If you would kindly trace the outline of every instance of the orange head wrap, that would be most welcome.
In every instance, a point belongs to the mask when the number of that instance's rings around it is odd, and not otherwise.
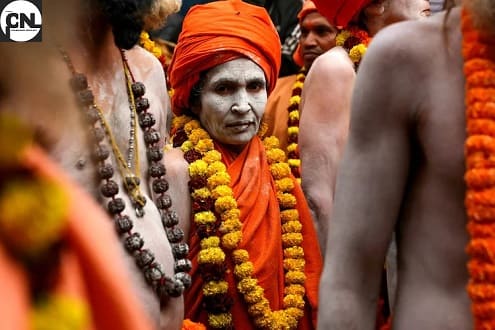
[[[353,18],[360,13],[360,11],[368,5],[373,0],[314,0],[315,3],[318,9],[329,21],[332,25],[346,27]]]
[[[315,5],[313,1],[309,0],[305,0],[303,3],[302,9],[300,11],[297,16],[300,24],[303,21],[307,15],[314,12],[318,12],[318,10]],[[304,65],[303,59],[301,53],[301,47],[299,42],[293,55],[293,59],[296,64],[301,67]]]
[[[193,6],[184,18],[183,25],[168,71],[170,83],[173,90],[172,101],[172,107],[175,114],[180,115],[184,110],[189,108],[189,98],[192,87],[199,81],[200,73],[231,60],[243,57],[247,57],[259,65],[264,71],[267,81],[268,91],[272,92],[277,79],[281,62],[281,45],[278,33],[265,9],[262,7],[249,4],[240,0],[231,0],[229,1],[216,1],[201,5]]]

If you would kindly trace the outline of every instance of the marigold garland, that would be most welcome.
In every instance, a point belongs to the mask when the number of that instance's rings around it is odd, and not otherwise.
[[[462,26],[463,40],[462,49],[464,60],[464,73],[466,78],[465,93],[467,138],[465,144],[466,170],[465,176],[466,190],[465,204],[468,220],[467,228],[470,235],[470,241],[467,246],[467,252],[470,258],[467,266],[470,277],[467,290],[470,297],[475,329],[495,329],[495,295],[493,294],[495,286],[495,259],[492,254],[495,249],[495,233],[493,227],[495,223],[495,163],[494,159],[495,149],[495,47],[493,36],[489,37],[474,28],[468,9],[462,8]]]
[[[237,280],[237,288],[248,305],[248,312],[259,329],[296,329],[300,319],[304,314],[305,276],[304,269],[305,265],[304,252],[302,245],[302,227],[296,207],[296,199],[291,192],[295,185],[290,178],[291,169],[285,161],[285,153],[278,148],[278,138],[268,137],[263,140],[272,175],[276,183],[277,195],[281,210],[282,240],[284,258],[283,265],[285,271],[284,310],[272,311],[261,287],[253,276],[254,266],[249,260],[249,252],[238,247],[242,239],[240,213],[230,185],[230,178],[225,165],[221,161],[221,154],[214,149],[213,142],[206,131],[201,128],[198,121],[186,116],[181,116],[174,119],[174,145],[180,145],[189,164],[191,195],[193,202],[194,220],[198,228],[198,234],[201,238],[198,260],[199,267],[211,271],[201,272],[204,277],[203,293],[205,301],[229,302],[228,291],[228,284],[225,280],[224,262],[226,255],[224,251],[228,251],[234,263],[234,274]],[[233,321],[229,306],[224,305],[219,311],[208,307],[208,324],[213,328],[233,328]],[[218,276],[212,276],[212,269]]]
[[[299,128],[300,110],[301,95],[306,75],[306,69],[302,68],[296,77],[296,80],[292,87],[291,98],[290,96],[288,110],[289,114],[288,119],[288,138],[287,151],[288,163],[294,176],[300,184],[301,180],[301,174],[300,167],[301,163],[299,154],[298,145]]]
[[[351,28],[342,30],[337,34],[336,39],[336,45],[342,47],[347,50],[350,58],[357,68],[359,64],[366,52],[371,39],[366,31],[363,30],[356,27],[349,27]]]

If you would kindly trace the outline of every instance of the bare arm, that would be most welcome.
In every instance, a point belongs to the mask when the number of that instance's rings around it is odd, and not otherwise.
[[[302,166],[302,185],[311,210],[323,252],[326,244],[326,237],[328,221],[332,207],[336,172],[347,137],[349,118],[351,93],[354,83],[355,75],[353,66],[346,52],[342,48],[337,47],[322,55],[315,61],[305,81],[302,98],[299,143]]]
[[[414,85],[401,69],[408,68],[408,64],[403,62],[404,54],[394,54],[393,44],[389,39],[376,37],[361,65],[353,94],[349,137],[337,177],[334,207],[328,233],[328,241],[324,269],[320,286],[320,297],[327,297],[320,301],[320,313],[318,325],[320,329],[374,329],[380,281],[386,254],[398,215],[407,179],[409,162],[408,115],[411,104],[409,95]]]

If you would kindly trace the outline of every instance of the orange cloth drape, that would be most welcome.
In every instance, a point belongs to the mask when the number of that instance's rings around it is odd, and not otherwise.
[[[268,128],[264,136],[276,136],[280,142],[280,148],[285,151],[287,150],[288,140],[288,125],[289,113],[288,109],[290,102],[289,103],[292,93],[292,89],[298,75],[292,75],[284,77],[278,79],[275,89],[270,95],[268,99],[263,118],[263,122],[266,123]]]
[[[172,105],[174,113],[178,115],[189,108],[189,97],[192,87],[199,81],[200,73],[231,60],[241,57],[246,57],[252,60],[262,68],[266,76],[269,92],[274,88],[280,67],[281,59],[281,46],[278,34],[266,10],[262,7],[249,4],[240,0],[232,0],[228,1],[216,1],[201,5],[193,6],[188,12],[184,19],[182,28],[168,71],[170,83],[173,90]]]
[[[111,329],[148,330],[153,328],[131,286],[123,259],[123,253],[120,249],[120,243],[117,238],[111,220],[96,202],[66,176],[60,168],[48,158],[41,149],[30,146],[23,155],[24,166],[36,175],[48,178],[61,186],[65,191],[70,202],[66,229],[64,233],[65,246],[61,259],[61,263],[56,283],[56,291],[86,302],[90,310],[91,316],[89,329]],[[28,280],[24,269],[6,250],[0,243],[0,290],[2,297],[0,301],[0,323],[4,329],[30,330],[29,320],[31,305]]]
[[[284,308],[282,304],[284,289],[283,253],[281,239],[281,224],[279,206],[276,196],[274,182],[271,176],[264,150],[261,140],[256,136],[244,149],[241,154],[234,159],[220,146],[215,146],[221,151],[231,177],[231,185],[241,213],[243,238],[239,248],[245,249],[249,252],[251,261],[254,265],[254,274],[265,291],[265,297],[269,300],[272,310],[278,310]],[[299,324],[298,329],[314,329],[316,324],[316,317],[318,296],[318,286],[322,265],[322,260],[316,234],[310,214],[300,186],[296,184],[293,192],[298,201],[297,207],[299,211],[304,237],[303,245],[306,261],[305,273],[307,277],[305,285],[306,289],[306,308],[305,315]],[[197,257],[199,250],[199,238],[195,233],[195,228],[193,225],[190,244],[193,267],[192,273],[193,279],[193,285],[187,292],[185,298],[186,303],[185,308],[187,317],[207,324],[206,311],[201,307],[202,293],[202,281],[197,266]],[[232,271],[226,274],[229,285],[229,293],[235,300],[232,310],[235,330],[255,329],[242,297],[237,291]],[[232,261],[227,257],[227,265],[232,270]]]
[[[372,1],[370,0],[313,0],[320,13],[328,19],[331,24],[342,27],[346,27],[353,18],[365,7]]]

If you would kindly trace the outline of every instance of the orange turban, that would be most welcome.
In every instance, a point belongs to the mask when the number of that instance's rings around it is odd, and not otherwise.
[[[188,12],[184,19],[182,28],[168,71],[170,83],[173,90],[172,101],[172,107],[175,114],[180,115],[184,110],[189,108],[189,98],[192,87],[199,81],[200,73],[216,66],[237,58],[246,57],[258,64],[264,71],[266,77],[269,92],[273,91],[278,75],[281,62],[281,45],[278,33],[265,9],[262,7],[249,4],[240,0],[232,0],[228,1],[216,1],[201,5],[193,6]]]
[[[353,18],[365,7],[373,0],[314,0],[315,3],[318,9],[329,21],[332,25],[346,27]]]
[[[307,15],[314,12],[318,12],[318,10],[315,5],[313,1],[309,0],[305,0],[303,3],[302,9],[300,11],[297,16],[300,24],[303,21]],[[299,41],[296,49],[293,55],[293,59],[296,64],[301,67],[304,65],[303,59],[301,53],[301,46]]]

